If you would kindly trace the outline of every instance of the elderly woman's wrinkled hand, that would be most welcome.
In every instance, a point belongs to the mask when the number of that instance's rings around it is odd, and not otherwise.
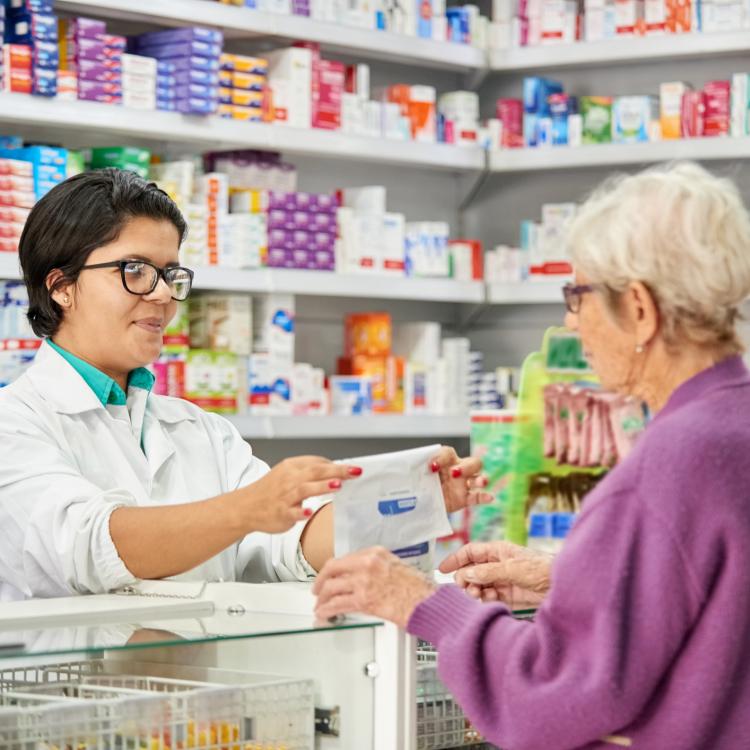
[[[392,622],[404,628],[417,605],[434,593],[436,586],[417,570],[404,564],[398,557],[381,547],[374,547],[328,561],[315,581],[313,592],[318,598],[315,611],[318,620],[328,620],[337,616],[355,612],[375,616]]]
[[[443,446],[433,460],[432,465],[432,470],[439,473],[447,512],[451,513],[471,506],[493,502],[493,495],[485,491],[489,480],[481,474],[482,466],[481,459],[474,457],[469,457],[461,459],[453,448],[448,446]]]
[[[455,573],[455,583],[464,588],[469,595],[487,602],[501,601],[511,607],[536,606],[541,602],[549,589],[552,556],[504,541],[482,543],[470,543],[445,559],[439,569],[444,573]]]

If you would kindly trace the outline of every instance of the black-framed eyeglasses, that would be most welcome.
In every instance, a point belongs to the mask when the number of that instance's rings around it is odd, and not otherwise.
[[[170,289],[172,299],[183,302],[189,295],[192,287],[194,272],[190,269],[180,266],[169,266],[165,268],[161,268],[147,261],[139,260],[121,260],[110,262],[86,265],[81,269],[119,268],[123,286],[129,293],[141,296],[153,293],[161,277]]]
[[[587,284],[583,285],[575,285],[570,283],[563,285],[562,290],[564,299],[567,310],[571,313],[576,314],[580,311],[581,303],[583,295],[597,290],[598,285]]]

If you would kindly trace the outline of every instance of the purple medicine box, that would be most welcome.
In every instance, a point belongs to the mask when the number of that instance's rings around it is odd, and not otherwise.
[[[278,268],[294,268],[294,249],[285,248],[269,247],[268,252],[268,266]]]
[[[222,50],[222,45],[194,40],[163,44],[137,44],[136,48],[139,54],[154,57],[158,59],[167,59],[192,57],[215,58],[218,71],[219,60]]]
[[[75,59],[85,59],[98,61],[103,58],[107,57],[105,44],[98,39],[81,38],[69,45],[69,56]]]
[[[284,229],[274,228],[268,230],[268,242],[269,246],[278,247],[293,247],[294,243],[294,232]]]
[[[337,208],[338,208],[335,196],[328,194],[313,194],[314,204],[314,210],[320,213],[331,213],[335,214]]]
[[[218,87],[219,83],[219,75],[216,71],[193,69],[178,72],[169,77],[175,82],[171,85],[181,86],[195,84]]]
[[[293,213],[284,209],[272,209],[268,211],[268,229],[276,229],[293,230],[296,228],[294,222]]]
[[[144,33],[139,35],[135,40],[136,44],[140,46],[159,45],[178,42],[191,41],[198,41],[210,44],[217,44],[221,45],[223,42],[223,35],[221,31],[199,27],[189,27],[186,28]]]
[[[314,231],[326,232],[335,234],[337,230],[337,222],[335,214],[325,213],[317,213],[317,212],[311,215],[311,229]]]
[[[296,206],[295,195],[294,193],[288,193],[272,190],[268,190],[268,208],[269,212],[279,210],[289,214],[294,211]]]
[[[82,17],[78,17],[70,20],[66,32],[67,38],[75,40],[82,38],[98,39],[102,35],[106,33],[106,22],[94,19]]]
[[[78,86],[79,98],[88,98],[87,94],[93,96],[100,95],[121,96],[122,92],[122,88],[120,82],[107,82],[79,79]]]

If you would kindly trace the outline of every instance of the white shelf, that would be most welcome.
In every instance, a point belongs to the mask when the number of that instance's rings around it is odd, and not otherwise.
[[[640,62],[664,59],[692,58],[726,56],[747,52],[750,47],[750,30],[737,32],[705,34],[701,33],[691,34],[620,38],[597,42],[581,42],[573,44],[542,45],[501,51],[495,50],[490,53],[490,70],[495,71],[526,71],[538,69],[558,69],[568,67],[598,66],[627,62]]]
[[[5,252],[0,252],[0,280],[17,280],[21,278],[21,274],[17,254]]]
[[[372,275],[344,275],[322,271],[271,269],[249,270],[235,270],[216,268],[196,268],[195,273],[195,284],[198,289],[221,291],[266,293],[275,292],[312,296],[348,297],[429,301],[479,303],[484,300],[484,286],[482,282],[462,282],[449,279],[442,279],[395,277]]]
[[[296,417],[230,416],[230,420],[245,439],[342,439],[373,438],[377,439],[400,438],[445,438],[468,437],[470,430],[469,413],[463,416],[431,416],[378,415],[358,417],[325,416],[321,417],[303,416]]]
[[[428,279],[380,276],[353,276],[336,274],[332,272],[276,269],[238,270],[204,267],[195,269],[195,288],[201,290],[233,292],[264,293],[276,292],[312,296],[369,298],[374,299],[392,299],[454,303],[482,303],[485,299],[484,283],[480,282],[462,282],[449,279]],[[0,279],[21,279],[17,256],[11,253],[0,253]]]
[[[315,21],[305,17],[260,12],[249,8],[235,7],[205,0],[79,0],[57,0],[55,7],[57,11],[105,18],[147,22],[167,26],[182,26],[199,25],[222,29],[227,38],[239,38],[270,37],[288,41],[300,39],[319,43],[330,49],[349,54],[401,63],[464,71],[482,68],[487,63],[484,52],[469,45],[439,42],[398,34]]]
[[[130,110],[122,107],[83,101],[62,101],[20,94],[0,94],[0,123],[18,125],[44,131],[55,140],[76,144],[111,143],[114,137],[136,140],[142,145],[155,142],[186,145],[205,150],[248,148],[279,151],[293,154],[459,171],[473,171],[482,169],[485,163],[485,154],[479,147],[460,147],[444,144],[419,143],[348,135],[335,131],[297,129],[285,126],[236,121],[215,116],[202,117],[159,111]],[[208,4],[208,0],[194,0],[199,2]]]
[[[520,172],[572,168],[595,168],[683,159],[700,160],[726,160],[750,158],[750,137],[708,137],[702,138],[671,140],[645,143],[588,145],[574,148],[564,146],[544,148],[510,149],[494,152],[490,156],[490,168],[492,172]]]
[[[500,305],[509,304],[564,304],[561,289],[562,283],[548,282],[531,282],[516,284],[487,284],[487,303]]]

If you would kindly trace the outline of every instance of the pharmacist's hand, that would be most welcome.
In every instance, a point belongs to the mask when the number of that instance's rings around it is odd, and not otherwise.
[[[336,616],[356,612],[374,616],[393,622],[404,629],[417,605],[434,593],[436,587],[420,572],[406,565],[396,556],[382,547],[373,547],[327,562],[315,581],[313,592],[318,598],[315,611],[317,619],[324,621]]]
[[[312,456],[301,456],[284,459],[259,480],[237,491],[244,501],[245,521],[249,531],[261,531],[269,533],[281,533],[292,527],[296,522],[307,519],[312,515],[310,511],[302,508],[302,503],[306,498],[330,494],[340,489],[344,481],[362,474],[362,468],[339,464],[322,457]]]
[[[482,466],[480,458],[472,457],[460,459],[453,447],[443,446],[430,464],[433,472],[439,472],[447,512],[451,513],[466,507],[493,502],[493,496],[485,491],[488,481],[481,473]]]
[[[543,599],[550,587],[550,573],[553,556],[504,541],[470,543],[445,559],[440,566],[441,573],[455,573],[455,581],[470,595],[484,601],[501,601],[512,607],[537,606]]]

